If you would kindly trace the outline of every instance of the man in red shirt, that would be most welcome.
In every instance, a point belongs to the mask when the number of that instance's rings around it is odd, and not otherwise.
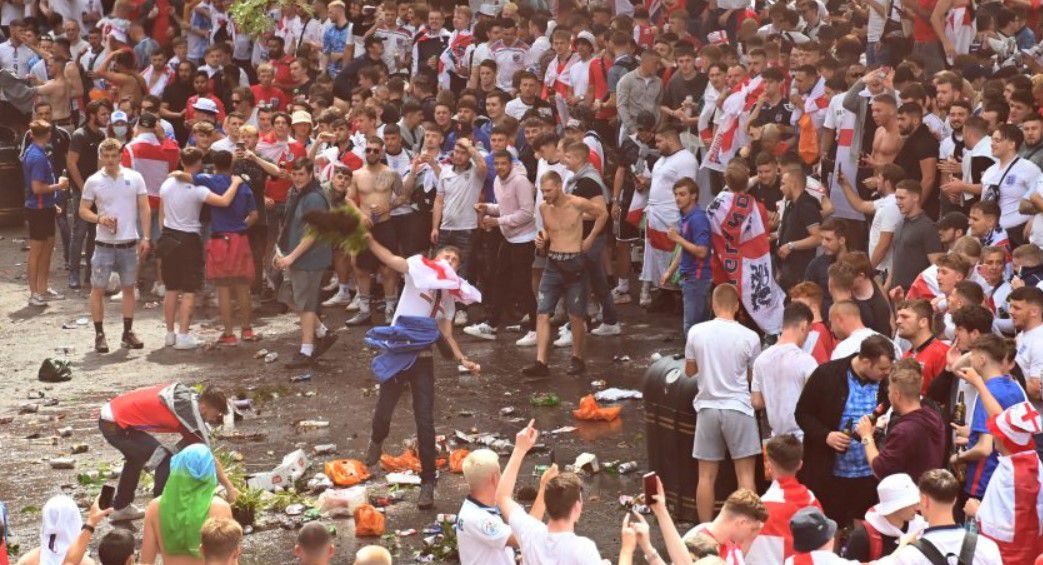
[[[945,367],[949,346],[936,338],[932,331],[933,309],[928,301],[922,300],[905,300],[898,305],[896,315],[896,323],[898,336],[909,341],[912,347],[905,354],[905,358],[913,357],[921,364],[923,380],[921,394],[926,394],[930,381],[937,377]]]
[[[98,426],[105,440],[122,453],[125,459],[113,501],[114,512],[109,519],[116,521],[129,521],[141,518],[145,513],[132,504],[141,472],[147,466],[155,469],[154,496],[161,495],[170,472],[169,465],[172,454],[193,443],[203,443],[210,447],[209,426],[219,425],[228,411],[227,399],[220,391],[209,388],[198,394],[188,386],[176,382],[136,390],[117,396],[101,407]],[[226,488],[228,501],[232,502],[238,494],[218,461],[217,468],[218,481]],[[175,445],[161,441],[151,434],[178,434],[182,437]]]
[[[795,553],[793,546],[793,537],[790,527],[790,520],[799,509],[811,506],[822,509],[821,504],[810,490],[799,482],[796,476],[802,465],[803,447],[801,440],[792,434],[772,437],[765,445],[765,467],[768,476],[775,479],[761,499],[768,512],[768,518],[758,536],[754,541],[746,555],[746,561],[758,563],[780,563]]]
[[[274,77],[276,86],[285,90],[292,90],[295,85],[291,75],[290,66],[295,59],[293,55],[286,54],[284,50],[285,46],[285,42],[283,38],[277,35],[271,37],[266,40],[270,61],[275,73]]]
[[[810,354],[821,364],[831,360],[832,352],[836,345],[836,339],[822,319],[823,289],[814,283],[805,281],[792,287],[789,292],[789,298],[794,301],[802,302],[812,310],[813,320],[810,332],[803,347],[804,351]]]
[[[944,49],[934,26],[931,21],[931,17],[938,0],[902,0],[902,7],[913,14],[913,45],[911,55],[921,61],[924,67],[924,76],[931,77],[936,73],[945,69],[946,63]]]
[[[272,132],[262,135],[254,152],[268,162],[276,164],[282,171],[277,175],[269,175],[265,187],[265,205],[271,218],[276,218],[280,220],[268,222],[269,234],[264,257],[270,257],[278,236],[278,230],[285,212],[285,205],[291,184],[290,173],[294,162],[308,156],[303,144],[290,137],[291,127],[291,118],[288,114],[281,112],[272,116]]]
[[[284,111],[289,101],[288,95],[281,89],[274,85],[278,72],[274,61],[271,63],[263,63],[258,66],[257,74],[258,78],[258,84],[251,86],[250,89],[254,96],[257,105],[270,107],[278,111]]]

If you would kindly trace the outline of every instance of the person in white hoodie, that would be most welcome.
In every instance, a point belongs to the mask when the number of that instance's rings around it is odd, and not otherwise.
[[[880,502],[867,511],[863,521],[857,521],[841,553],[842,557],[863,562],[869,562],[890,554],[898,547],[901,537],[911,533],[918,533],[927,527],[927,523],[918,513],[920,501],[920,492],[910,476],[900,472],[885,478],[876,486]]]

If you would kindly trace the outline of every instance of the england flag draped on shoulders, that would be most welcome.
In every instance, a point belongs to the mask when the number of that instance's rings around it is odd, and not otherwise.
[[[723,172],[727,164],[737,153],[740,148],[749,143],[746,127],[748,123],[750,112],[764,90],[762,78],[758,76],[747,80],[733,88],[721,107],[721,120],[716,129],[705,159],[701,166],[717,171]]]
[[[481,292],[467,281],[458,275],[446,262],[430,259],[418,254],[407,258],[408,273],[417,289],[424,290],[445,290],[457,301],[466,305],[481,302],[482,298]]]
[[[727,282],[738,286],[744,308],[761,329],[768,334],[780,333],[785,294],[774,278],[766,220],[767,215],[762,205],[749,195],[726,190],[717,195],[707,210],[711,225],[713,249],[712,262],[714,283],[719,284]]]

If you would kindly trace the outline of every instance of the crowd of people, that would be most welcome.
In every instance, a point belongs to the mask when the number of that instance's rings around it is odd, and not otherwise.
[[[65,296],[51,277],[57,239],[69,291],[88,290],[96,353],[107,354],[106,299],[120,301],[123,348],[143,349],[133,323],[144,294],[162,299],[166,347],[185,351],[202,345],[191,324],[200,304],[217,302],[223,347],[264,339],[251,325],[257,301],[280,301],[299,318],[299,346],[285,366],[311,368],[343,332],[326,325],[332,309],[345,309],[348,327],[371,326],[366,341],[382,350],[373,370],[381,385],[365,462],[377,466],[398,400],[410,388],[422,469],[419,508],[435,503],[434,348],[468,372],[482,369],[463,349],[480,339],[521,352],[520,378],[545,386],[586,371],[587,339],[627,344],[621,316],[633,307],[679,313],[685,375],[698,380],[692,453],[698,526],[681,536],[670,517],[664,491],[648,500],[672,562],[753,563],[1033,563],[1043,551],[1040,418],[1043,353],[1043,59],[1039,0],[822,0],[516,1],[274,0],[252,14],[226,0],[0,0],[0,116],[20,137],[28,241],[28,309],[41,309]],[[92,508],[84,525],[72,501],[58,496],[45,507],[41,544],[24,562],[80,563],[97,522],[145,519],[140,562],[235,563],[241,536],[226,504],[238,494],[210,453],[209,430],[229,409],[223,394],[167,383],[118,395],[102,407],[98,429],[126,459],[111,511]],[[602,560],[595,543],[574,533],[582,528],[583,478],[551,467],[529,512],[511,499],[520,465],[539,433],[530,422],[502,472],[495,452],[476,450],[462,465],[470,491],[456,522],[462,562],[593,563]],[[649,563],[661,560],[643,516],[629,513],[621,530],[623,564],[639,546]],[[333,554],[328,537],[307,526],[296,551],[302,563],[321,563]],[[119,530],[101,540],[101,563],[133,562],[134,536]],[[318,220],[336,217],[362,225],[349,241],[321,235]],[[153,500],[144,510],[133,505],[140,471],[157,468]],[[715,511],[721,463],[733,466],[739,488]],[[356,562],[390,560],[379,548],[366,548]],[[773,482],[758,497],[758,466]],[[175,447],[153,433],[181,436]]]

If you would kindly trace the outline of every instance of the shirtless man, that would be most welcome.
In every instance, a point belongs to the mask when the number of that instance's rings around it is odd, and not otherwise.
[[[863,157],[864,165],[872,167],[879,167],[893,162],[902,144],[902,140],[899,130],[897,116],[897,102],[893,95],[884,93],[874,97],[871,106],[872,117],[877,126],[873,140],[872,153]]]
[[[543,175],[540,185],[544,201],[539,207],[545,229],[539,231],[535,241],[537,253],[546,252],[548,260],[539,285],[537,313],[537,358],[535,363],[522,369],[522,373],[531,377],[547,377],[550,373],[547,363],[551,342],[551,329],[550,318],[559,299],[564,296],[573,336],[571,362],[566,374],[577,375],[584,372],[583,347],[586,330],[586,297],[589,292],[586,270],[581,254],[590,249],[606,223],[608,215],[604,204],[564,193],[561,176],[554,170]],[[585,239],[582,235],[584,217],[594,219],[594,227]]]
[[[118,95],[112,99],[121,100],[127,98],[139,105],[147,89],[144,79],[136,71],[134,63],[134,55],[130,47],[119,50],[110,52],[94,74],[94,78],[104,79],[113,87],[118,90]],[[111,65],[113,69],[109,70]]]
[[[378,243],[389,249],[398,249],[397,233],[390,219],[391,198],[393,193],[400,192],[401,178],[384,163],[384,143],[379,137],[371,136],[366,139],[365,152],[366,164],[354,173],[348,192],[346,201],[349,206],[359,210],[364,223]],[[344,323],[349,327],[371,323],[370,293],[371,287],[371,275],[379,269],[385,298],[385,317],[390,320],[396,309],[398,276],[393,270],[382,263],[368,250],[358,255],[355,260],[356,279],[359,291],[359,312]]]

